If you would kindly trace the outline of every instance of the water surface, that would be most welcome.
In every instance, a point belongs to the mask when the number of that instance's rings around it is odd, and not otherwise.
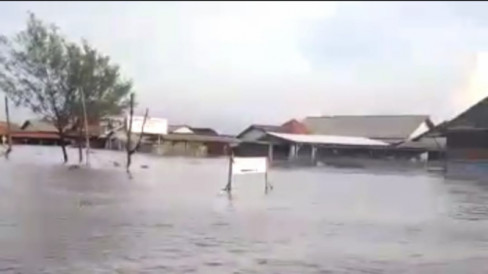
[[[135,154],[132,180],[116,162],[123,165],[124,153],[98,150],[91,154],[91,168],[69,169],[61,163],[60,149],[56,147],[40,147],[16,146],[9,161],[0,158],[0,273],[488,273],[488,184],[466,181],[449,181],[421,170],[404,172],[325,168],[272,169],[269,176],[274,190],[265,195],[263,175],[236,176],[231,198],[221,191],[227,180],[227,160],[220,159],[163,158],[140,154]],[[77,151],[70,150],[71,161],[77,161]]]

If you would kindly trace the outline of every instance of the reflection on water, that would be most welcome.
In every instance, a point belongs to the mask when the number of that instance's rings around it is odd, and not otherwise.
[[[227,164],[226,159],[201,159],[161,158],[145,155],[135,155],[132,181],[122,168],[113,164],[114,160],[123,163],[124,154],[97,150],[91,157],[93,167],[70,170],[62,165],[59,148],[39,147],[15,147],[10,161],[0,160],[0,273],[286,273],[488,273],[488,184],[464,181],[448,181],[421,171],[402,173],[319,168],[273,169],[269,175],[275,190],[265,195],[262,175],[236,176],[232,198],[220,191],[226,182]]]

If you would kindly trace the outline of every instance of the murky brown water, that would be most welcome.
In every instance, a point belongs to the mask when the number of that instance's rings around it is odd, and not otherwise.
[[[227,162],[223,159],[159,158],[137,154],[133,168],[134,178],[130,181],[121,167],[115,167],[113,161],[123,162],[124,154],[97,150],[92,156],[92,169],[69,170],[61,165],[59,148],[41,147],[15,147],[10,162],[0,159],[0,273],[336,273],[488,273],[488,184],[446,180],[423,172],[393,173],[323,168],[273,169],[269,175],[275,189],[266,196],[261,175],[236,178],[232,199],[219,192],[226,182]],[[73,161],[77,152],[71,151]],[[140,168],[148,163],[149,169]]]

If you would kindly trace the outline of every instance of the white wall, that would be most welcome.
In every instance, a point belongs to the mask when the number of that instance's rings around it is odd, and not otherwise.
[[[180,133],[191,134],[194,132],[188,127],[179,127],[181,128],[176,128],[178,129],[174,130],[171,132],[169,133]]]
[[[155,134],[167,134],[168,130],[168,124],[167,119],[161,118],[150,118],[148,117],[145,125],[144,126],[144,133]],[[142,130],[142,126],[144,118],[143,116],[133,116],[132,123],[132,132],[135,133],[140,133]],[[127,120],[129,124],[129,116]],[[126,125],[127,129],[130,125]]]

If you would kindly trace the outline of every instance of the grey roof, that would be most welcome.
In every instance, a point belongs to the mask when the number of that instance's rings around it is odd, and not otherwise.
[[[7,122],[3,121],[0,121],[0,132],[5,131],[6,131],[8,127]],[[17,124],[10,122],[10,131],[16,131],[20,130],[20,128]]]
[[[442,137],[424,137],[417,140],[410,140],[403,143],[398,146],[399,148],[416,149],[423,149],[429,151],[440,151],[445,150],[446,144],[446,138]]]
[[[443,136],[443,132],[445,129],[448,123],[447,121],[444,121],[432,127],[432,128],[425,132],[414,138],[413,137],[413,141],[416,141],[422,138],[431,137],[441,137]]]
[[[185,127],[191,130],[191,128],[187,125],[168,125],[168,132],[170,133],[180,128]]]
[[[349,116],[332,116],[310,117],[305,118],[303,122],[313,134],[366,137],[370,138],[391,140],[408,138],[423,122],[430,118],[426,115],[377,115],[357,116],[351,115]]]
[[[443,126],[443,130],[463,130],[484,129],[482,130],[488,129],[488,97],[486,97],[480,101],[448,122]]]
[[[239,138],[250,130],[254,129],[258,129],[263,131],[266,132],[273,132],[284,133],[284,129],[280,126],[272,125],[253,124],[252,124],[236,136]]]
[[[205,142],[226,143],[238,143],[240,140],[234,137],[228,136],[220,136],[222,135],[216,136],[203,135],[189,134],[168,134],[162,136],[162,140],[167,141],[177,141],[198,142]]]
[[[281,126],[273,125],[266,125],[258,124],[254,124],[250,126],[250,127],[263,130],[264,131],[268,131],[279,132],[283,131],[282,127]]]
[[[57,132],[57,130],[53,124],[43,120],[27,120],[21,125],[21,130],[28,131],[47,132]]]
[[[195,133],[193,134],[202,135],[215,136],[219,135],[214,129],[210,128],[203,128],[191,127],[190,129]]]

